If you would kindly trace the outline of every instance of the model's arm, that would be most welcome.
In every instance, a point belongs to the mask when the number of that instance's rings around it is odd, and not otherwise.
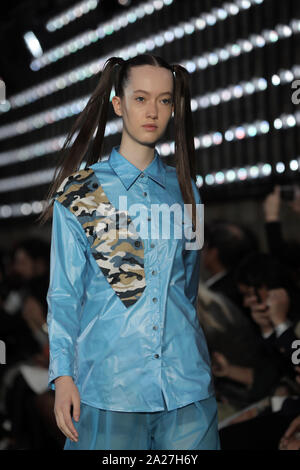
[[[85,253],[86,245],[85,234],[79,222],[71,211],[55,199],[53,210],[50,268],[50,281],[47,296],[48,310],[47,319],[50,351],[48,388],[55,390],[55,379],[61,376],[69,376],[74,378],[74,361],[75,345],[79,327],[79,319],[84,293],[84,272],[86,265],[86,258]]]

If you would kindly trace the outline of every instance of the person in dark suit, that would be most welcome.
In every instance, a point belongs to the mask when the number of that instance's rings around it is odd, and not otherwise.
[[[203,265],[206,271],[212,275],[205,282],[205,286],[216,292],[223,294],[245,313],[249,313],[243,304],[243,297],[238,288],[234,279],[234,270],[243,257],[249,253],[258,249],[258,240],[251,230],[241,225],[230,223],[224,220],[217,220],[205,225],[204,230],[205,231],[204,244],[202,252]]]

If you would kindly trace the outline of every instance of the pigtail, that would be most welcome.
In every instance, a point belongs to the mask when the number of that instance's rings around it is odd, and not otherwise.
[[[184,204],[192,204],[192,217],[193,231],[195,231],[196,225],[196,204],[192,185],[191,178],[196,182],[195,155],[193,122],[190,102],[189,75],[186,69],[175,63],[172,67],[175,74],[174,99],[174,121],[175,143],[175,152],[176,168],[178,179],[184,202]]]

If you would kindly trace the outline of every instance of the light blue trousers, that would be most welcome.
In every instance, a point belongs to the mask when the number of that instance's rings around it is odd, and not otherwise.
[[[78,422],[72,420],[78,433],[78,441],[74,442],[67,438],[65,443],[64,450],[194,450],[221,450],[218,429],[217,404],[215,395],[203,400],[200,400],[180,408],[169,411],[167,409],[156,412],[127,412],[113,411],[100,409],[81,403],[80,408],[80,417]]]

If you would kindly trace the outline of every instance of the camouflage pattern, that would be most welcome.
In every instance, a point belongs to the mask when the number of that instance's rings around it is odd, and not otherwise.
[[[146,287],[144,265],[144,247],[143,242],[136,231],[134,225],[127,212],[117,210],[108,199],[92,168],[88,168],[74,172],[63,180],[54,197],[73,213],[82,226],[87,238],[94,258],[109,283],[126,307],[133,305],[140,297]]]

